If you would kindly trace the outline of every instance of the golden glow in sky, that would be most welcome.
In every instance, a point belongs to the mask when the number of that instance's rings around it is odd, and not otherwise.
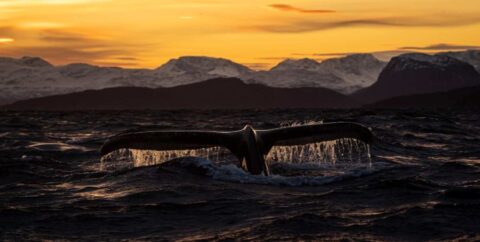
[[[5,43],[12,42],[15,41],[11,38],[0,38],[0,43]]]
[[[432,52],[480,48],[480,0],[318,0],[314,1],[298,0],[257,0],[253,1],[223,0],[14,0],[0,0],[0,56],[40,56],[55,64],[83,62],[99,65],[111,65],[127,67],[156,67],[170,59],[186,55],[196,55],[222,57],[256,68],[267,68],[286,58],[307,58],[322,59],[352,53],[374,52],[381,57],[404,51],[417,51]]]

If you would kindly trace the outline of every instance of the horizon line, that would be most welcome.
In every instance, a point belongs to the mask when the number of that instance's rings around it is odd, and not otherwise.
[[[402,47],[402,48],[395,50],[368,52],[325,53],[300,54],[296,53],[291,55],[297,55],[302,57],[271,57],[257,58],[260,59],[276,59],[281,60],[271,66],[269,63],[252,63],[238,62],[225,57],[202,55],[184,55],[171,58],[165,62],[153,67],[134,67],[122,66],[122,64],[115,65],[87,62],[74,62],[63,64],[56,64],[41,56],[30,55],[14,56],[10,55],[0,56],[0,58],[9,58],[19,60],[23,58],[38,58],[43,60],[55,67],[60,67],[77,64],[82,64],[104,68],[115,68],[135,70],[143,69],[148,70],[154,70],[159,68],[171,61],[189,57],[219,59],[230,61],[243,66],[253,71],[260,71],[271,70],[280,64],[288,60],[297,60],[308,59],[320,63],[329,60],[348,57],[348,56],[359,55],[371,55],[380,61],[387,62],[392,58],[401,54],[414,53],[422,53],[431,55],[448,52],[456,51],[460,52],[471,51],[480,51],[480,48],[473,48],[461,50],[442,50],[434,51],[423,48],[415,47],[417,48],[410,48]],[[270,66],[266,68],[256,68],[253,66],[261,66],[262,65]],[[319,56],[331,56],[331,58],[314,58]]]

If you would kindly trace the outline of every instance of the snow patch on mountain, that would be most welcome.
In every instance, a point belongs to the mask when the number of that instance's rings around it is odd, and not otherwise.
[[[185,57],[181,57],[177,59],[173,59],[169,61],[155,70],[155,76],[159,79],[159,83],[161,86],[168,87],[193,83],[214,78],[225,77],[238,77],[249,76],[253,71],[246,67],[226,59],[220,58],[193,56],[187,56]]]
[[[340,58],[330,59],[320,62],[308,58],[296,60],[290,59],[283,61],[269,71],[258,72],[253,79],[259,82],[270,86],[283,87],[323,87],[335,90],[344,94],[348,94],[373,84],[384,67],[386,63],[379,60],[372,55],[368,54],[356,54]]]
[[[339,77],[345,81],[345,86],[342,92],[346,94],[352,93],[362,88],[372,85],[377,79],[380,73],[386,65],[386,63],[379,60],[371,54],[354,54],[341,58],[329,59],[321,62],[322,68],[324,72],[331,73]]]
[[[437,55],[442,55],[449,56],[468,63],[475,67],[478,72],[480,72],[480,50],[469,50],[465,51],[451,52],[446,52],[440,53]]]
[[[319,67],[319,63],[316,61],[311,59],[305,58],[301,59],[287,59],[281,62],[270,70],[273,71],[282,71],[299,70],[314,71],[318,71]]]

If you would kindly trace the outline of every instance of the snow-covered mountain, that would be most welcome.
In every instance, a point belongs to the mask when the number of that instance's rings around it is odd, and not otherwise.
[[[9,58],[0,58],[0,104],[24,99],[91,89],[100,89],[119,86],[158,87],[169,87],[193,83],[215,78],[230,77],[237,77],[248,83],[259,83],[274,87],[325,87],[346,94],[352,93],[360,89],[373,85],[386,64],[369,54],[356,54],[340,58],[330,59],[320,62],[308,58],[295,60],[291,59],[284,60],[268,71],[254,71],[245,66],[226,59],[209,57],[189,56],[173,59],[156,69],[126,69],[115,67],[101,67],[79,63],[56,67],[39,57],[24,57],[19,59]],[[480,51],[470,50],[471,51],[441,53],[434,56],[421,54],[407,54],[395,59],[394,65],[390,65],[388,72],[392,72],[394,68],[413,70],[423,69],[423,65],[447,66],[458,59],[468,63],[478,68],[480,64]]]
[[[288,59],[280,63],[270,70],[256,73],[251,79],[270,86],[283,87],[323,87],[335,90],[344,94],[348,94],[373,84],[384,67],[386,63],[379,60],[370,54],[356,54],[340,58],[330,59],[320,62],[308,58],[295,60]]]
[[[71,92],[92,89],[99,89],[118,86],[146,86],[155,80],[152,70],[129,70],[120,68],[100,67],[83,64],[74,64],[58,67],[54,66],[42,59],[37,57],[23,57],[19,59],[7,58],[0,58],[0,102],[9,102],[29,98],[68,93]]]
[[[287,64],[282,62],[277,66],[268,71],[262,71],[258,72],[246,79],[250,82],[254,82],[270,86],[277,87],[293,88],[300,87],[323,87],[338,91],[342,91],[345,87],[346,84],[344,80],[337,76],[331,73],[324,72],[320,70],[313,69],[309,67],[305,69],[297,68],[300,65],[294,60],[288,60],[284,62],[288,62],[295,63],[291,66],[287,66]]]
[[[239,77],[248,75],[254,71],[246,67],[226,59],[219,58],[205,57],[189,56],[171,60],[154,70],[146,69],[124,69],[116,67],[99,67],[80,63],[63,66],[58,68],[61,74],[65,76],[86,84],[103,88],[117,86],[164,87],[178,86],[220,77]]]
[[[24,57],[19,59],[7,58],[0,58],[0,96],[3,101],[12,101],[26,98],[43,96],[72,91],[76,90],[69,87],[67,83],[70,83],[70,80],[66,80],[56,68],[47,62],[39,58],[33,57]]]
[[[377,79],[380,73],[386,65],[387,63],[379,60],[371,54],[354,54],[341,58],[329,59],[320,63],[324,72],[332,74],[339,77],[344,80],[346,84],[344,88],[341,92],[347,94],[352,93],[358,90],[372,85]]]
[[[430,55],[418,53],[410,53],[394,57],[382,71],[377,81],[373,85],[354,94],[358,99],[368,102],[373,102],[394,97],[416,94],[446,91],[460,88],[480,85],[480,75],[473,66],[468,63],[462,61],[448,56],[439,54],[435,55]]]
[[[249,76],[254,72],[247,67],[222,58],[201,57],[195,56],[187,56],[171,60],[166,63],[155,70],[154,69],[155,77],[158,79],[157,84],[164,87],[169,87],[188,84],[205,80],[222,77],[242,77]]]
[[[83,87],[90,89],[98,89],[119,86],[135,86],[154,87],[158,86],[156,78],[152,70],[144,69],[125,69],[117,67],[102,67],[79,63],[62,66],[57,68],[60,73],[65,77],[73,80]]]
[[[308,58],[304,58],[302,59],[287,59],[281,62],[271,69],[271,71],[282,71],[299,70],[314,71],[318,71],[319,69],[319,63],[316,61]]]
[[[24,57],[19,59],[9,58],[0,58],[0,104],[11,102],[18,100],[92,89],[99,89],[122,86],[157,87],[168,87],[192,83],[220,77],[235,77],[250,76],[253,71],[246,67],[225,59],[205,57],[182,57],[171,60],[157,69],[126,69],[115,67],[102,67],[79,63],[56,67],[39,57]]]
[[[254,71],[243,65],[221,58],[190,56],[173,59],[156,69],[126,69],[115,67],[102,67],[79,63],[56,67],[39,57],[24,57],[19,59],[9,58],[0,58],[0,104],[23,99],[66,93],[91,89],[100,89],[119,86],[158,87],[169,87],[193,83],[215,78],[230,77],[237,77],[248,83],[259,83],[275,87],[324,87],[344,93],[349,93],[371,84],[385,64],[370,55],[353,55],[342,58],[326,60],[320,63],[312,59],[285,60],[269,71]]]

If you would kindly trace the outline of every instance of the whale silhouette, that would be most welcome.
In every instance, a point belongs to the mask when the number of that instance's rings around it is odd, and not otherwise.
[[[279,128],[263,130],[257,130],[247,124],[243,129],[235,131],[210,131],[188,130],[166,130],[139,132],[125,133],[114,136],[108,139],[102,147],[100,152],[102,156],[106,155],[116,150],[122,149],[159,150],[176,150],[197,149],[215,147],[224,147],[228,149],[237,157],[240,162],[240,166],[252,174],[260,174],[269,175],[268,167],[264,159],[273,146],[286,146],[301,145],[344,138],[350,138],[360,140],[368,144],[373,143],[373,135],[370,129],[360,124],[348,122],[338,122],[336,123],[330,123]]]

